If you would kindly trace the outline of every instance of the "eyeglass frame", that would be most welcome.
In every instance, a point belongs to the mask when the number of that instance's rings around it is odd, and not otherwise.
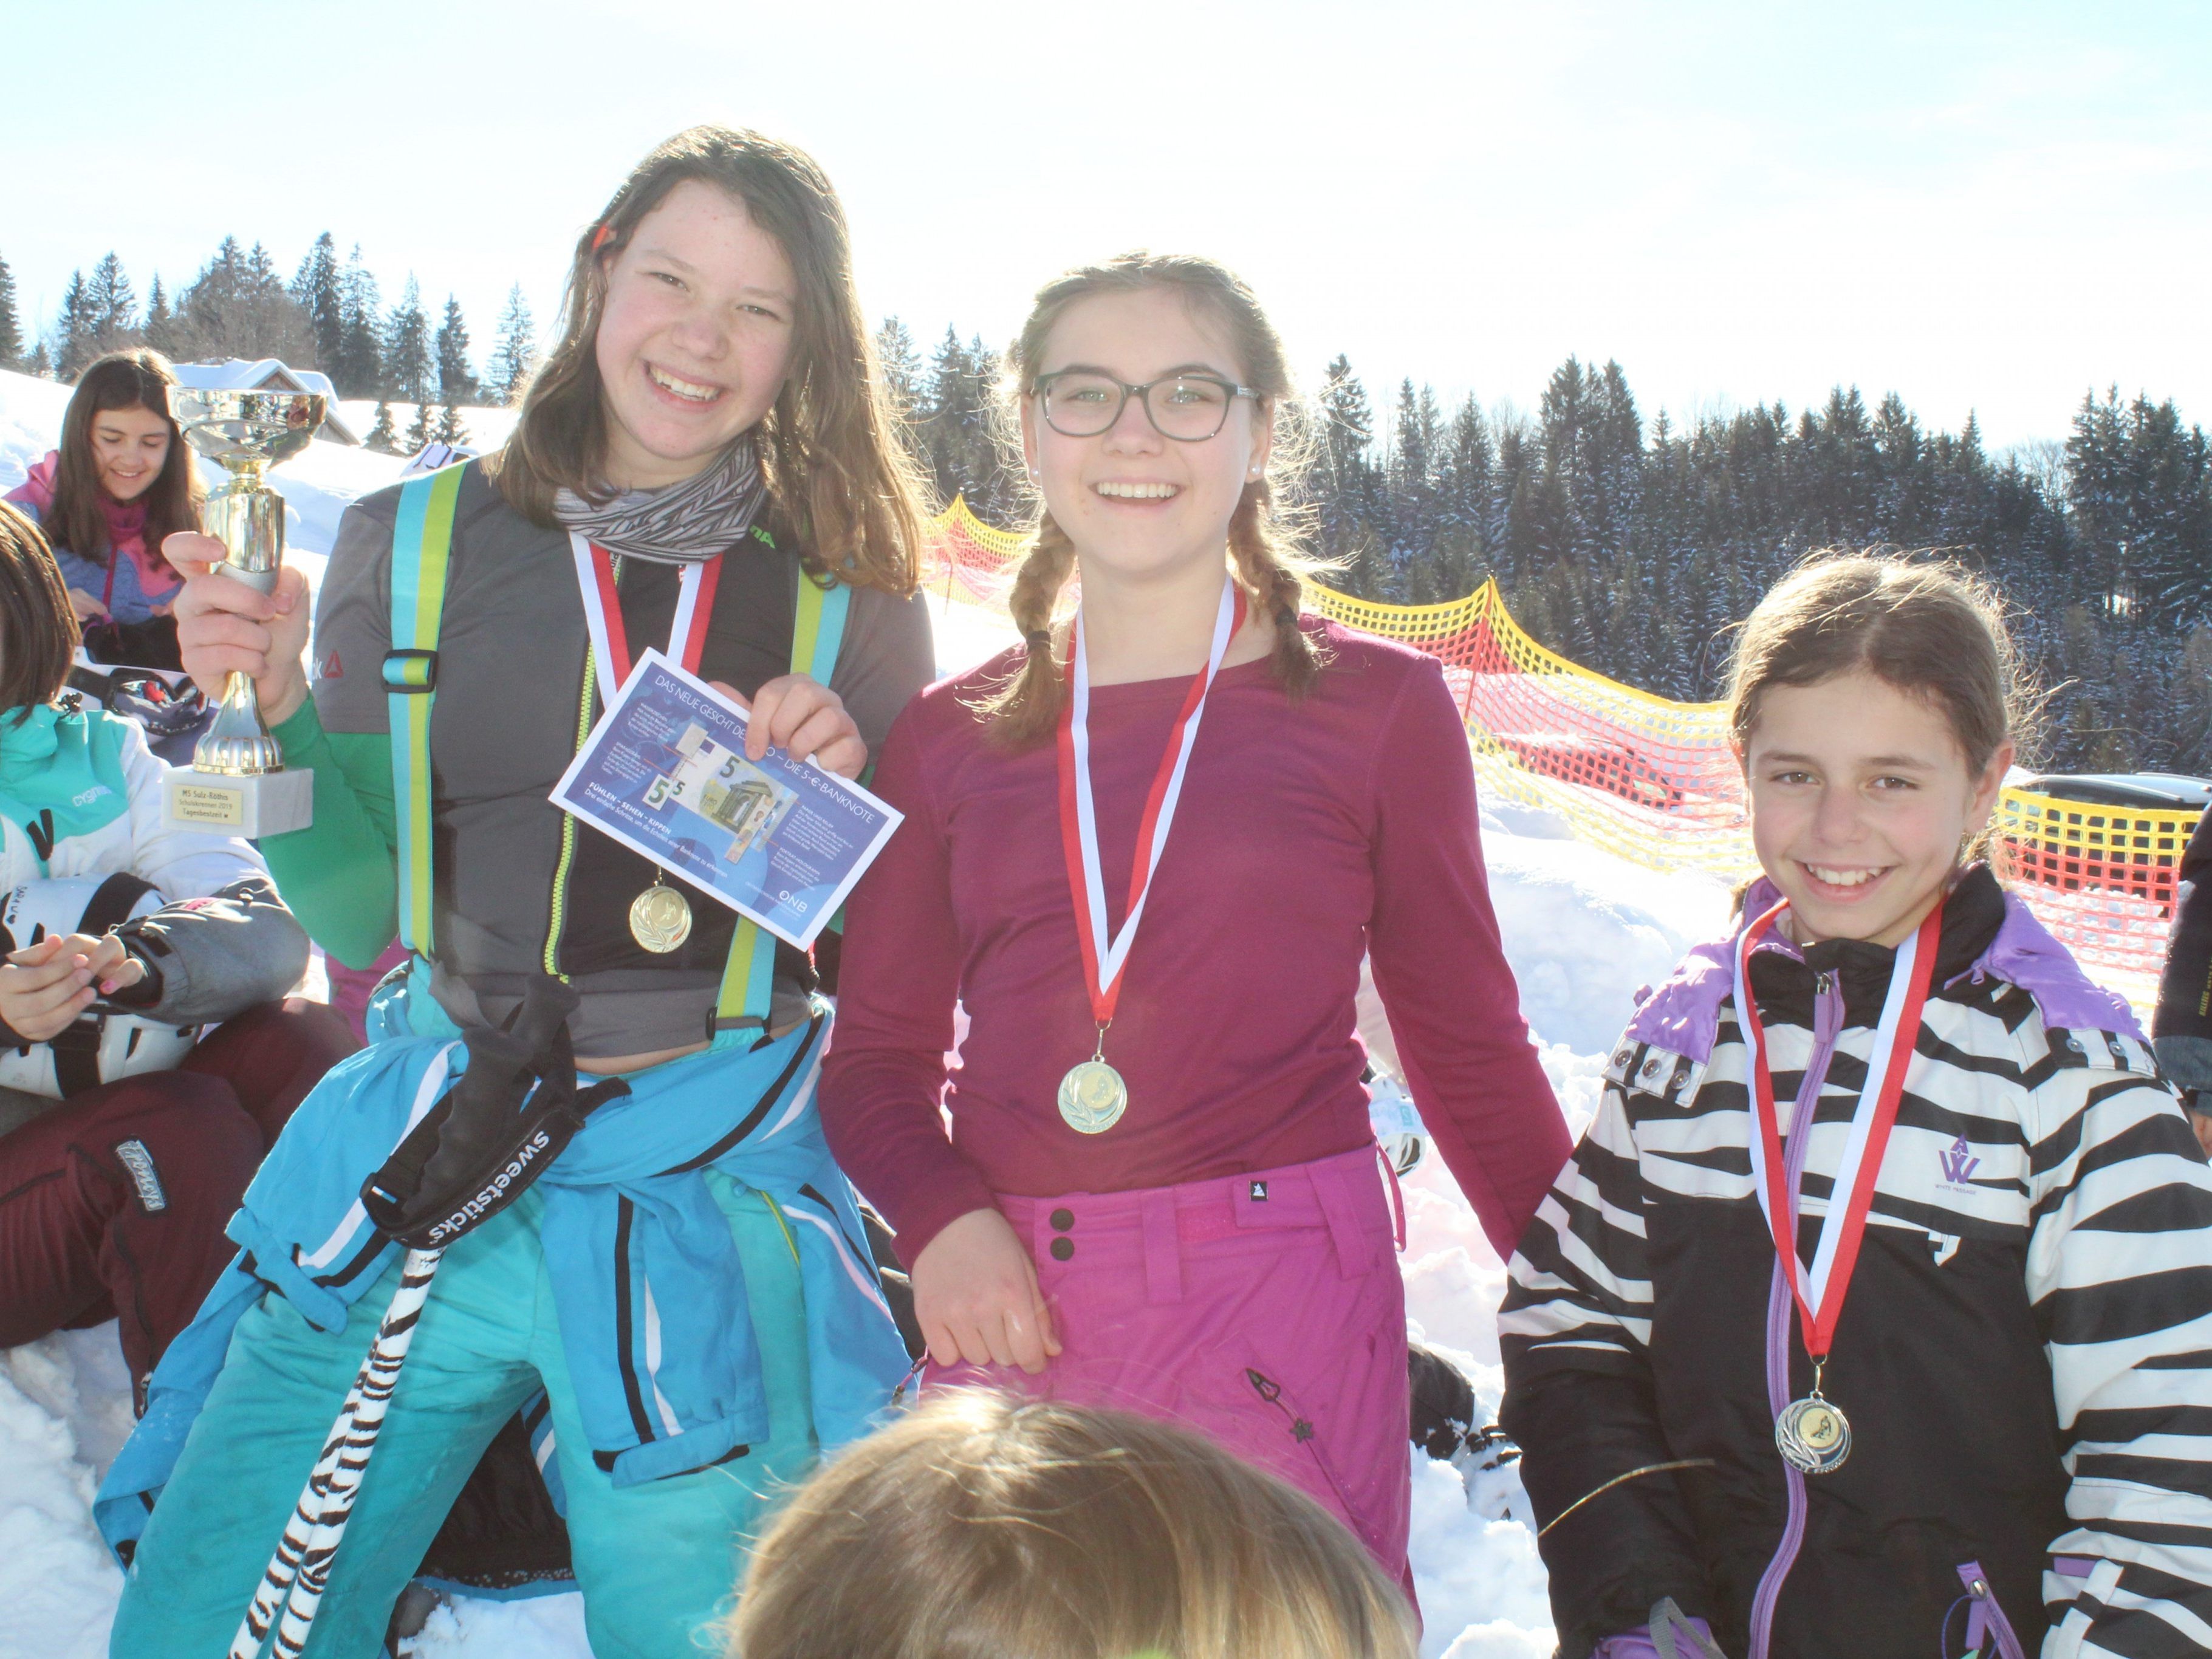
[[[1077,439],[1103,436],[1118,423],[1132,395],[1137,398],[1153,431],[1170,441],[1191,443],[1212,441],[1224,428],[1231,406],[1237,397],[1249,397],[1257,404],[1267,394],[1212,373],[1184,371],[1162,376],[1151,382],[1140,384],[1123,383],[1103,370],[1081,367],[1073,367],[1036,376],[1030,385],[1030,394],[1038,399],[1040,417],[1059,435]],[[1154,387],[1182,380],[1199,380],[1218,386],[1228,394],[1223,404],[1220,421],[1212,431],[1197,437],[1182,437],[1164,429],[1150,405],[1149,394]],[[1055,425],[1049,413],[1049,384],[1067,376],[1081,374],[1105,380],[1117,388],[1121,398],[1109,420],[1094,432],[1074,434]]]

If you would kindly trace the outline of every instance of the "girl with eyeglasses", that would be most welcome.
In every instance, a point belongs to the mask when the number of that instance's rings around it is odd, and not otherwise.
[[[825,1128],[843,1165],[898,1231],[935,1381],[987,1381],[1019,1393],[1180,1419],[1303,1487],[1353,1528],[1390,1574],[1407,1584],[1407,1348],[1395,1198],[1370,1133],[1353,1004],[1367,952],[1425,1119],[1502,1255],[1508,1254],[1570,1144],[1523,1021],[1487,894],[1468,741],[1437,661],[1300,613],[1300,562],[1276,505],[1291,387],[1281,343],[1246,284],[1210,260],[1133,253],[1048,283],[1011,353],[1006,403],[1043,510],[1011,599],[1025,643],[917,698],[887,738],[875,785],[908,818],[849,903],[838,1030],[821,1086]],[[957,1006],[969,1021],[948,1081]]]

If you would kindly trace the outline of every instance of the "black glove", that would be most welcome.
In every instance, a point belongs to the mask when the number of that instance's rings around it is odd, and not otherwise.
[[[412,1249],[442,1249],[506,1208],[551,1164],[597,1106],[629,1093],[629,1084],[614,1079],[578,1091],[566,1019],[579,1000],[572,987],[549,975],[538,975],[505,1030],[471,1030],[465,1036],[471,1060],[462,1077],[364,1183],[360,1194],[368,1217],[381,1231]]]

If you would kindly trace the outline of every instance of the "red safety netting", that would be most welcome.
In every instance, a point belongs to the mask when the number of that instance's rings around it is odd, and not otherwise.
[[[1606,678],[1540,645],[1514,622],[1493,580],[1468,598],[1425,606],[1388,605],[1310,586],[1310,607],[1349,627],[1407,643],[1438,658],[1465,722],[1486,798],[1541,808],[1564,817],[1577,836],[1654,869],[1697,869],[1731,881],[1755,872],[1741,773],[1729,744],[1722,704],[1674,702]],[[2100,806],[2008,787],[1999,800],[1993,858],[1998,872],[2069,948],[2139,1005],[2151,999],[2172,907],[2178,860],[2199,814]],[[1026,537],[982,525],[958,499],[934,523],[923,580],[935,592],[1000,611]]]

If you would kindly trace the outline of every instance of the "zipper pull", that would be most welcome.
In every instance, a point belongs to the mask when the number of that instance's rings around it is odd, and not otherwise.
[[[1816,993],[1823,998],[1833,995],[1836,988],[1835,975],[1832,970],[1816,974]]]

